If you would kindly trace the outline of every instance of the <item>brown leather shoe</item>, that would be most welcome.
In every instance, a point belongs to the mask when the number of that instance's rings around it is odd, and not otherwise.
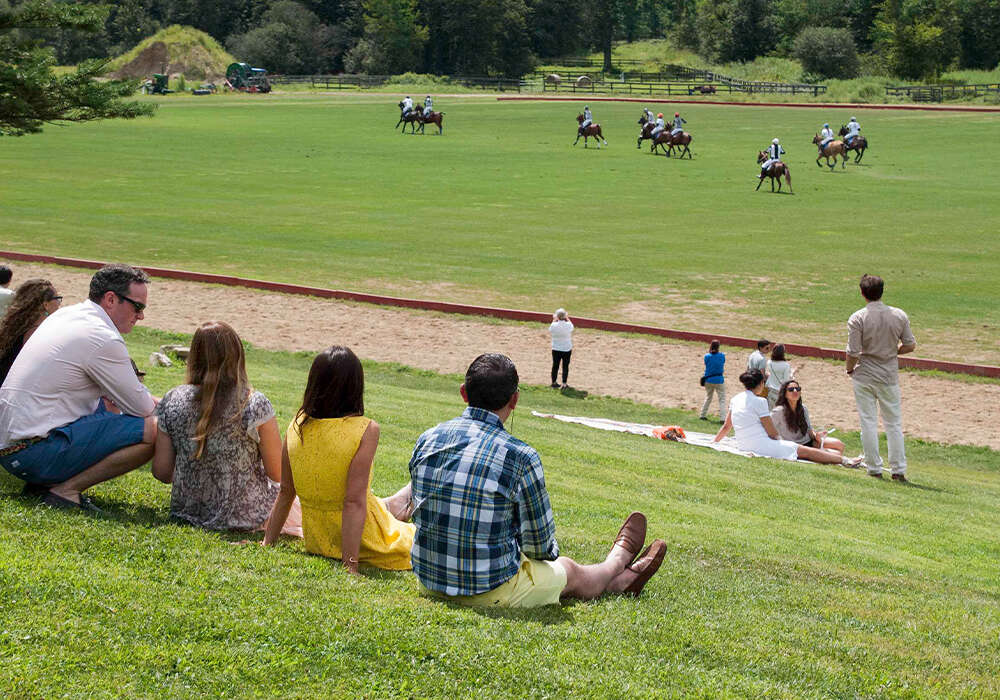
[[[613,544],[620,546],[632,555],[633,561],[636,555],[642,548],[645,541],[647,526],[646,516],[640,512],[632,512],[625,521],[620,530]]]
[[[891,478],[895,481],[903,482],[904,483],[908,483],[907,477],[903,474],[892,474]]]
[[[882,473],[880,472],[875,473],[871,472],[868,472],[868,476],[869,476],[873,478],[882,479],[883,477]]]
[[[664,558],[667,548],[664,540],[656,539],[651,545],[647,554],[640,558],[628,567],[620,576],[632,579],[621,593],[624,595],[638,596],[648,582],[660,567]]]

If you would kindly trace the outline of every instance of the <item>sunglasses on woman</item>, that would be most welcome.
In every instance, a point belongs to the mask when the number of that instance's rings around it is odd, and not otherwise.
[[[793,386],[794,387],[787,387],[785,392],[800,393],[802,388]]]

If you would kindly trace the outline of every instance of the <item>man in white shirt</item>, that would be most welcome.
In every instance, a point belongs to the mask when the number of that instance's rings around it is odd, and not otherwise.
[[[12,276],[12,270],[6,265],[0,265],[0,320],[3,317],[13,298],[14,292],[9,287]]]
[[[58,507],[78,507],[93,511],[99,510],[81,493],[92,486],[133,470],[151,459],[158,425],[152,415],[156,402],[134,372],[122,335],[131,331],[146,306],[149,278],[142,270],[119,264],[104,266],[91,278],[89,299],[49,315],[24,345],[0,391],[0,466],[27,483],[26,490],[46,491],[44,503]],[[121,414],[106,411],[102,398],[106,397],[121,409]]]
[[[906,460],[901,423],[901,394],[898,382],[898,355],[914,352],[916,344],[906,313],[881,301],[884,289],[883,278],[866,274],[861,278],[860,287],[866,306],[852,314],[848,322],[848,334],[846,372],[852,379],[860,425],[865,462],[870,477],[882,478],[882,462],[878,447],[878,417],[880,411],[886,435],[889,462],[893,480],[906,482]]]
[[[770,351],[772,345],[770,341],[765,339],[761,339],[757,341],[757,349],[748,357],[747,370],[758,369],[767,377],[767,366],[768,360],[767,355]]]

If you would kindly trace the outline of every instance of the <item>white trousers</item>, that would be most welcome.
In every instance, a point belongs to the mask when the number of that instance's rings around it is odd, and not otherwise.
[[[861,437],[865,460],[869,473],[881,473],[883,462],[879,454],[878,419],[880,411],[886,437],[889,465],[893,474],[906,474],[906,461],[901,420],[901,393],[899,385],[873,384],[869,385],[854,381],[853,385],[861,431]]]
[[[719,405],[719,413],[720,419],[724,420],[726,413],[728,407],[726,403],[726,389],[724,383],[715,384],[706,382],[704,386],[706,393],[706,397],[699,416],[705,419],[714,395],[718,395]]]

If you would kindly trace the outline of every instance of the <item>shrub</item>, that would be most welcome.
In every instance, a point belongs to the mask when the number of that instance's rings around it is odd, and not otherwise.
[[[860,64],[855,44],[849,30],[829,27],[808,27],[800,32],[793,44],[793,55],[802,63],[803,69],[806,73],[827,78],[852,78],[857,76]]]

